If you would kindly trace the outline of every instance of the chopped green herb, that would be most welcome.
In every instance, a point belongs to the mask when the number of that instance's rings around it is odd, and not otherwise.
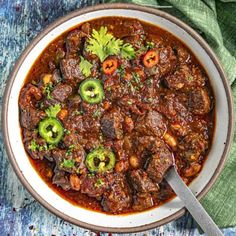
[[[41,102],[39,103],[40,109],[43,109],[45,105],[43,102]]]
[[[88,176],[90,178],[95,176],[95,174],[93,173],[89,173]]]
[[[51,145],[46,144],[46,143],[43,145],[41,145],[37,144],[35,139],[31,140],[31,142],[28,148],[33,151],[38,151],[36,150],[41,151],[46,151],[51,150],[55,148],[55,146],[50,144]]]
[[[70,145],[66,153],[66,157],[67,156],[71,155],[73,150],[75,146],[74,145]]]
[[[130,105],[132,105],[132,100],[128,100],[127,103]]]
[[[50,83],[47,83],[43,89],[43,93],[46,94],[46,95],[48,99],[52,99],[51,95],[52,89],[53,91],[53,86],[52,82],[48,82]]]
[[[39,149],[39,145],[37,144],[35,139],[31,140],[31,142],[28,148],[32,151],[35,151]]]
[[[59,104],[55,104],[57,105],[51,106],[47,109],[45,111],[48,117],[56,118],[57,114],[59,113],[61,109],[61,105]]]
[[[75,160],[70,160],[64,159],[60,166],[63,167],[67,168],[71,168],[75,166]]]
[[[126,59],[133,59],[135,57],[135,53],[134,49],[132,45],[128,43],[127,43],[123,44],[123,45],[121,49],[121,57],[125,58]]]
[[[141,46],[137,52],[135,53],[138,55],[140,55],[146,52],[147,50],[148,49],[144,46]]]
[[[48,150],[51,150],[55,148],[55,145],[51,144],[47,144]],[[45,148],[45,150],[46,150],[46,149]]]
[[[64,133],[68,135],[71,133],[70,130],[66,129],[64,129]]]
[[[111,91],[111,87],[110,86],[106,88],[107,91]]]
[[[191,82],[193,79],[193,77],[191,76],[189,76],[185,78],[187,79],[187,80]]]
[[[125,71],[124,65],[121,65],[117,70],[117,72],[120,76],[121,78],[124,77]]]
[[[130,87],[132,93],[134,93],[136,90],[132,83],[129,81],[127,82],[129,87]]]
[[[146,42],[146,47],[147,49],[151,49],[154,48],[155,44],[152,42]]]
[[[93,118],[98,117],[101,115],[101,110],[99,109],[95,111],[92,116]]]
[[[80,111],[76,110],[75,113],[77,115],[82,115],[83,113],[83,111],[81,109]]]
[[[152,78],[147,80],[146,79],[146,83],[147,85],[151,85],[153,83],[153,79]]]
[[[80,57],[81,60],[79,64],[80,69],[84,76],[86,76],[86,77],[90,76],[91,72],[91,69],[93,65],[88,61],[81,56]]]
[[[138,73],[132,73],[134,81],[139,85],[140,83],[140,77]]]
[[[93,185],[96,187],[100,187],[104,185],[105,184],[103,180],[101,179],[97,179],[97,182]]]

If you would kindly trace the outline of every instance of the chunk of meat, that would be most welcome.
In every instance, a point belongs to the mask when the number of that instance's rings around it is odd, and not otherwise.
[[[182,101],[181,102],[181,98],[183,100],[183,98],[187,100],[187,98],[184,94],[180,96],[178,96],[174,93],[167,93],[159,104],[155,106],[155,109],[162,113],[167,119],[169,123],[174,135],[180,136],[184,136],[185,135],[191,131],[190,123],[193,119],[192,114],[187,108],[186,106],[186,102]]]
[[[113,141],[113,143],[112,148],[115,153],[117,158],[120,160],[126,159],[126,153],[124,149],[124,141],[122,138],[121,140],[117,140]]]
[[[162,77],[172,73],[176,68],[177,64],[177,58],[173,50],[170,46],[165,46],[167,47],[162,47],[158,48],[159,56],[159,61],[157,65],[159,70],[158,71],[158,77]]]
[[[147,193],[138,193],[134,198],[134,202],[132,208],[136,211],[142,211],[146,209],[150,208],[155,205],[154,204],[151,194]]]
[[[91,28],[90,23],[86,22],[82,24],[81,27],[81,31],[87,35],[88,36],[91,32]]]
[[[137,136],[139,137],[134,137],[132,141],[133,146],[131,147],[136,150],[135,151],[138,156],[138,157],[143,155],[142,154],[142,153],[147,150],[151,152],[152,154],[152,151],[151,151],[154,145],[155,146],[156,139],[160,140],[159,139],[159,138],[151,136]]]
[[[102,117],[101,120],[101,129],[103,133],[107,138],[112,139],[121,139],[123,136],[123,131],[122,126],[123,118],[119,110],[117,109],[111,109],[113,110],[106,111]]]
[[[80,60],[79,58],[73,59],[74,58],[70,58],[66,59],[63,59],[60,64],[60,68],[64,79],[69,81],[72,84],[76,86],[77,82],[79,82],[85,79],[85,78],[82,74],[79,67]]]
[[[84,32],[84,31],[77,29],[74,30],[69,32],[68,36],[66,38],[66,44],[67,54],[70,55],[77,55],[80,49],[84,42],[86,37],[88,37],[88,32]],[[87,29],[85,30],[87,31]]]
[[[45,140],[40,138],[35,135],[33,136],[36,136],[32,138],[32,135],[29,140],[24,141],[24,145],[26,149],[26,150],[30,155],[33,159],[38,160],[43,160],[45,158],[49,160],[49,161],[53,161],[53,159],[51,155],[51,150],[44,149],[44,147],[48,144],[46,144]],[[32,141],[35,141],[39,148],[37,148],[32,150],[31,144],[32,146]],[[25,130],[24,133],[25,135]]]
[[[56,163],[57,168],[58,170],[62,170],[69,173],[76,173],[82,169],[84,168],[84,164],[85,154],[84,150],[82,146],[76,145],[78,146],[74,147],[73,146],[69,149],[65,150],[63,149],[56,148],[52,150],[52,155]],[[63,163],[67,162],[69,162],[68,161],[72,163],[72,165],[68,166]]]
[[[71,187],[69,178],[67,174],[66,173],[66,172],[56,169],[55,168],[54,173],[55,173],[52,180],[52,183],[62,188],[63,190],[68,191]]]
[[[121,26],[124,27],[126,30],[126,35],[123,36],[122,39],[125,43],[129,43],[133,45],[136,49],[138,49],[140,48],[142,44],[144,39],[145,39],[145,32],[142,25],[139,21],[134,20],[132,21],[126,22]]]
[[[59,69],[55,69],[52,74],[52,75],[51,79],[53,83],[57,84],[58,83],[62,80],[60,70]]]
[[[190,63],[191,61],[191,55],[187,49],[182,46],[179,46],[176,48],[178,60],[180,64]]]
[[[129,113],[139,115],[139,116],[145,114],[146,111],[150,110],[150,104],[148,104],[144,102],[134,99],[130,98],[130,95],[126,95],[119,99],[118,100],[118,105],[123,108],[122,109],[123,111]],[[115,93],[116,93],[116,91],[112,92]]]
[[[82,100],[81,101],[81,97],[77,94],[74,95],[74,94],[68,98],[69,102],[68,101],[68,106],[71,108],[78,110],[78,109],[80,105]]]
[[[132,195],[131,195],[129,186],[125,177],[123,174],[114,174],[113,183],[111,183],[110,188],[109,190],[105,192],[103,197],[102,204],[104,211],[109,212],[116,213],[120,213],[130,208],[132,201]]]
[[[166,172],[173,164],[173,155],[162,140],[157,140],[155,143],[155,152],[152,156],[150,161],[148,164],[146,171],[148,175],[151,179],[157,183],[160,183],[162,180]]]
[[[200,133],[194,132],[188,133],[180,142],[178,146],[179,150],[179,152],[178,152],[181,157],[191,162],[197,161],[200,157],[200,155],[204,154],[206,150],[207,150],[209,145],[208,142],[209,137],[207,131],[205,131],[201,130]]]
[[[64,134],[63,141],[63,145],[64,143],[65,147],[70,147],[68,146],[74,145],[74,146],[78,145],[79,137],[75,132],[71,132],[67,134]]]
[[[160,190],[157,196],[158,200],[162,201],[167,199],[174,195],[174,192],[170,186],[165,179],[158,185],[160,186]]]
[[[21,126],[27,129],[31,130],[35,129],[40,121],[45,117],[45,113],[43,111],[30,107],[28,107],[23,110],[21,110],[21,113],[20,118]]]
[[[165,81],[167,85],[170,89],[177,90],[185,90],[194,89],[197,87],[203,87],[205,84],[205,78],[202,74],[202,73],[199,69],[194,67],[191,69],[188,65],[184,64],[183,64],[171,75],[165,78]]]
[[[33,107],[35,106],[35,102],[40,100],[42,97],[42,93],[40,89],[35,86],[31,84],[27,84],[24,88],[23,87],[20,93],[19,100],[19,104],[21,109],[24,109],[28,107]]]
[[[88,176],[90,175],[85,175],[81,177],[81,193],[87,194],[88,196],[100,199],[104,192],[108,187],[108,182],[106,178],[104,176],[100,175]]]
[[[148,193],[154,192],[158,192],[159,190],[159,186],[152,181],[148,176],[146,172],[140,169],[136,170],[134,170],[130,172],[130,180],[132,184],[132,185],[137,192]]]
[[[70,85],[66,84],[59,83],[61,84],[57,84],[53,90],[51,94],[52,97],[57,100],[61,102],[64,102],[72,93],[72,87]]]
[[[198,115],[202,115],[206,114],[210,111],[211,107],[211,102],[207,91],[204,89],[198,88],[200,89],[195,89],[191,91],[190,91],[188,99],[188,104],[190,109],[194,114]]]
[[[154,136],[153,135],[160,137],[163,136],[167,129],[166,122],[164,118],[159,112],[153,111],[149,111],[146,115],[142,116],[137,119],[136,124],[135,130],[143,134]]]

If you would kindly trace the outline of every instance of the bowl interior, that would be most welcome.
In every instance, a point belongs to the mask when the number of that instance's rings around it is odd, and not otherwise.
[[[142,226],[155,223],[157,225],[167,218],[169,220],[173,219],[174,214],[183,208],[183,204],[178,197],[163,205],[157,208],[140,213],[121,215],[107,215],[102,213],[94,212],[75,206],[63,199],[47,186],[32,167],[26,154],[22,143],[19,122],[18,95],[29,70],[37,58],[50,42],[68,29],[82,22],[96,18],[106,16],[119,16],[136,18],[156,25],[167,30],[184,42],[192,51],[204,67],[209,76],[214,91],[216,103],[215,105],[216,113],[216,124],[213,144],[201,174],[192,182],[190,187],[195,194],[199,194],[207,185],[217,170],[222,158],[225,148],[230,120],[227,95],[218,69],[208,54],[198,41],[187,32],[188,30],[181,28],[172,18],[168,19],[165,14],[156,15],[149,12],[144,12],[137,9],[127,9],[104,9],[96,10],[80,15],[69,17],[59,25],[50,28],[46,34],[36,40],[31,46],[32,50],[27,54],[23,58],[20,65],[14,75],[14,81],[11,88],[7,105],[6,120],[6,129],[15,166],[21,174],[22,178],[27,182],[31,189],[36,192],[38,197],[43,204],[51,207],[59,213],[64,215],[65,218],[85,227],[106,227],[105,230],[110,231],[109,228],[132,229]]]

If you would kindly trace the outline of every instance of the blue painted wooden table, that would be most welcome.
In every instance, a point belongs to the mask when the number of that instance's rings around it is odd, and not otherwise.
[[[2,104],[2,97],[6,82],[14,63],[28,43],[46,26],[57,18],[66,14],[76,9],[91,5],[98,4],[100,0],[83,0],[79,1],[73,0],[21,0],[17,1],[11,0],[0,0],[0,100]],[[21,184],[14,173],[8,161],[2,140],[2,136],[0,136],[0,236],[29,236],[33,235],[42,236],[50,236],[54,235],[59,236],[96,235],[96,233],[83,229],[64,221],[50,213],[31,197]],[[182,236],[199,235],[196,225],[191,216],[188,214],[175,221],[156,229],[139,233],[133,235],[141,235]],[[224,229],[225,235],[230,236],[236,235],[236,228]]]

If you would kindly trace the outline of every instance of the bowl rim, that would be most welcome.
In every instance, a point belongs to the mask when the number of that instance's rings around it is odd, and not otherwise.
[[[11,72],[9,80],[7,82],[3,97],[2,116],[2,124],[3,138],[8,158],[18,178],[26,189],[37,201],[53,214],[71,223],[81,227],[95,231],[117,233],[126,233],[139,232],[147,230],[163,225],[180,217],[185,213],[185,207],[175,213],[159,221],[153,223],[135,227],[118,228],[112,227],[103,227],[82,222],[64,214],[48,203],[36,192],[33,189],[28,181],[23,176],[19,168],[12,150],[8,134],[7,122],[8,112],[8,105],[10,92],[16,76],[21,65],[33,47],[46,35],[53,29],[71,18],[87,13],[107,9],[127,9],[136,10],[160,16],[174,23],[185,30],[188,33],[202,46],[213,62],[220,75],[227,97],[227,101],[229,113],[229,118],[228,133],[225,147],[218,166],[209,182],[197,196],[198,201],[208,192],[215,182],[222,170],[231,146],[233,138],[234,124],[233,99],[228,81],[225,73],[218,59],[213,51],[203,38],[198,33],[185,23],[177,18],[169,14],[158,9],[153,9],[149,7],[125,3],[111,3],[107,4],[101,4],[80,9],[74,11],[56,20],[50,24],[39,34],[31,41],[21,54]]]

